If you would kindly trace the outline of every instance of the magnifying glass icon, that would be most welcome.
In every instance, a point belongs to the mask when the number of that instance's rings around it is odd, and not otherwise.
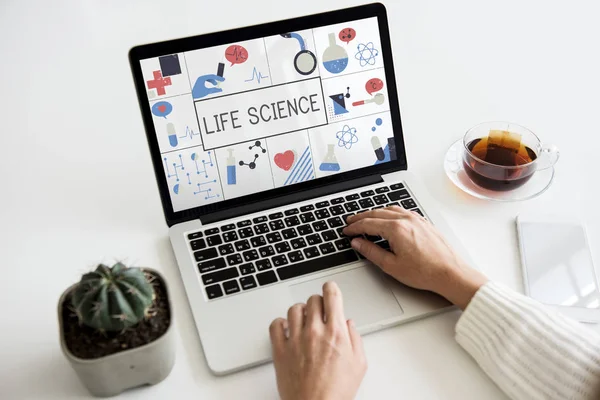
[[[300,51],[295,55],[294,60],[294,65],[295,69],[299,74],[304,75],[309,75],[315,71],[317,64],[317,60],[315,55],[310,50],[306,49],[306,45],[304,40],[298,33],[292,32],[290,33],[285,33],[281,34],[282,37],[287,38],[291,38],[296,39],[299,43],[300,47]]]

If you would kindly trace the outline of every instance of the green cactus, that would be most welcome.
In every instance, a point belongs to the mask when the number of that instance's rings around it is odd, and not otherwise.
[[[82,276],[81,280],[74,290],[72,296],[72,304],[81,322],[90,327],[103,331],[119,331],[135,325],[145,317],[154,299],[154,291],[152,286],[148,281],[143,271],[138,268],[129,268],[119,262],[111,267],[101,264],[95,270]]]

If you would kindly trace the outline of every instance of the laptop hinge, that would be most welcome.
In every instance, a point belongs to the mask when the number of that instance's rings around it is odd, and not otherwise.
[[[202,216],[200,219],[204,225],[249,214],[274,208],[293,203],[307,200],[335,193],[383,182],[382,176],[378,174],[320,187],[305,191],[270,199],[263,200],[258,202],[236,207],[232,209],[224,210]]]

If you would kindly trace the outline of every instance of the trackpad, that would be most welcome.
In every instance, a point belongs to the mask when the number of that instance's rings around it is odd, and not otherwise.
[[[301,302],[305,303],[312,294],[322,294],[322,285],[328,281],[334,281],[342,290],[345,315],[347,319],[353,319],[357,327],[363,327],[402,315],[403,311],[385,282],[384,277],[380,271],[373,267],[362,267],[291,286],[292,297],[295,303]]]

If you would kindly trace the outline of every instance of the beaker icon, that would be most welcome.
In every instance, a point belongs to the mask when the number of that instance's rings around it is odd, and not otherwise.
[[[341,46],[336,44],[336,38],[334,33],[329,33],[329,47],[324,51],[323,56],[323,64],[326,70],[333,74],[338,74],[345,70],[348,64],[348,55],[345,49]]]
[[[334,151],[335,145],[333,144],[328,144],[328,149],[323,161],[320,165],[319,169],[322,171],[340,171],[340,166],[335,155]]]

